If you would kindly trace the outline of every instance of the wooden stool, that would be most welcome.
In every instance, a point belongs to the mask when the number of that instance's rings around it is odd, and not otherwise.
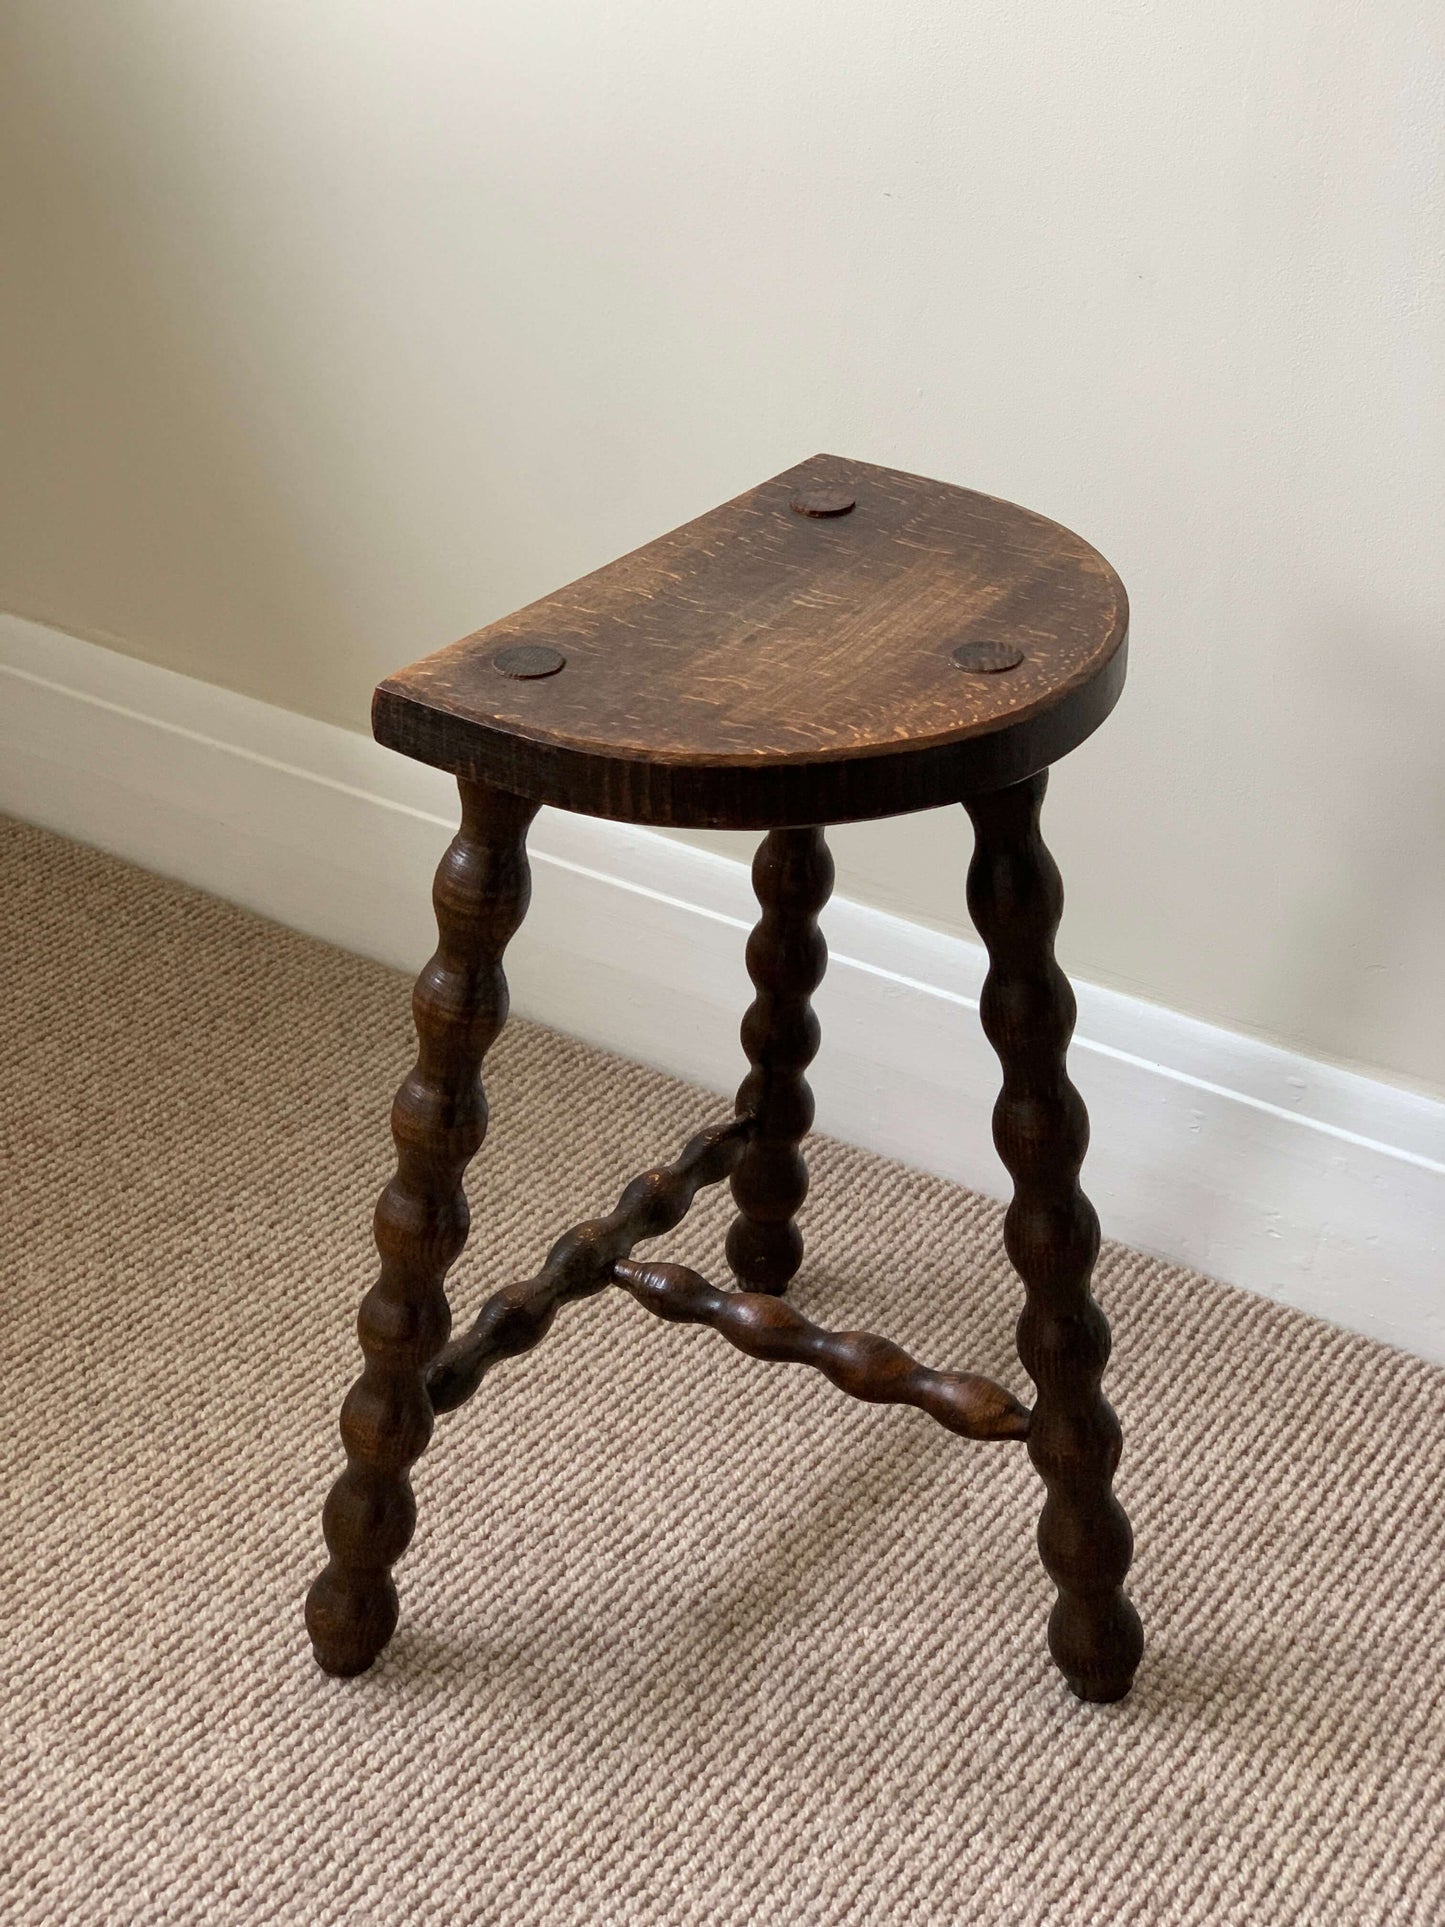
[[[1111,1489],[1122,1435],[1100,1388],[1110,1332],[1089,1290],[1099,1224],[1078,1183],[1088,1118],[1064,1065],[1076,1004],[1052,949],[1063,893],[1037,823],[1049,765],[1089,735],[1111,710],[1124,683],[1128,603],[1102,556],[1064,528],[1001,500],[871,465],[822,455],[381,683],[373,707],[378,740],[458,776],[463,821],[436,874],[437,951],[415,986],[419,1057],[392,1110],[398,1166],[375,1211],[381,1273],[359,1311],[364,1368],[341,1408],[347,1463],[324,1508],[329,1561],[307,1598],[307,1623],[320,1665],[337,1676],[364,1671],[390,1639],[399,1611],[390,1569],[411,1541],[416,1513],[409,1475],[441,1413],[471,1398],[491,1364],[537,1345],[561,1305],[617,1284],[662,1318],[707,1324],[750,1356],[812,1364],[856,1398],[914,1405],[964,1438],[1024,1440],[1046,1488],[1038,1545],[1059,1593],[1048,1625],[1052,1655],[1077,1696],[1107,1702],[1127,1693],[1143,1648],[1140,1621],[1121,1588],[1133,1549],[1129,1524]],[[966,900],[990,958],[980,1015],[1004,1074],[993,1134],[1014,1186],[1004,1243],[1026,1291],[1017,1351],[1037,1390],[1032,1411],[986,1378],[927,1369],[882,1337],[820,1330],[781,1300],[804,1249],[795,1219],[809,1182],[799,1147],[814,1117],[805,1071],[820,1042],[810,1002],[827,960],[817,922],[834,874],[821,826],[953,804],[966,808],[976,835]],[[746,951],[756,996],[741,1025],[749,1068],[732,1119],[698,1132],[674,1160],[629,1182],[611,1214],[565,1231],[534,1278],[499,1291],[455,1340],[443,1282],[468,1233],[462,1178],[487,1129],[480,1067],[508,1012],[502,956],[529,903],[526,829],[541,804],[640,824],[766,830],[752,873],[762,913]],[[741,1290],[718,1290],[691,1269],[630,1256],[637,1245],[678,1225],[700,1187],[727,1178],[737,1207],[725,1254]]]

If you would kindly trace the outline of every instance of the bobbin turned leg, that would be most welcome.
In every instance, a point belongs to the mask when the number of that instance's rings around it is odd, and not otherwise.
[[[747,967],[757,994],[742,1023],[741,1037],[751,1068],[737,1095],[737,1112],[756,1119],[756,1131],[730,1183],[739,1211],[726,1240],[726,1260],[741,1286],[781,1295],[802,1261],[803,1240],[794,1218],[808,1191],[808,1173],[799,1145],[812,1123],[815,1103],[804,1073],[817,1051],[821,1032],[809,1001],[826,971],[827,949],[816,919],[831,893],[834,870],[822,827],[772,829],[760,845],[751,872],[762,915],[747,944]]]
[[[508,995],[500,957],[525,914],[530,888],[524,837],[538,805],[486,786],[462,782],[462,826],[442,859],[432,890],[440,938],[436,952],[416,982],[413,1005],[419,1045],[418,1062],[397,1093],[391,1117],[398,1167],[377,1204],[374,1227],[382,1269],[362,1302],[358,1323],[365,1367],[343,1402],[340,1430],[348,1462],[326,1501],[322,1524],[331,1559],[307,1595],[306,1620],[318,1662],[327,1673],[352,1676],[370,1666],[394,1631],[399,1606],[390,1570],[412,1538],[416,1512],[408,1471],[428,1444],[434,1417],[423,1374],[448,1337],[450,1312],[442,1281],[464,1245],[470,1223],[461,1177],[486,1135],[487,1107],[480,1079],[482,1060],[506,1019]]]
[[[1086,1107],[1066,1074],[1066,1051],[1075,1018],[1074,995],[1052,952],[1063,900],[1059,873],[1040,836],[1038,819],[1047,779],[1045,772],[1009,788],[965,799],[976,837],[968,878],[968,905],[991,961],[980,1004],[984,1029],[1002,1064],[1003,1088],[994,1113],[994,1139],[1015,1186],[1005,1223],[1005,1247],[1027,1290],[1017,1336],[1020,1358],[1038,1388],[1027,1446],[1047,1490],[1038,1532],[1041,1557],[1059,1592],[1049,1623],[1049,1648],[1072,1690],[1085,1701],[1116,1701],[1128,1692],[1144,1645],[1141,1624],[1121,1586],[1133,1552],[1130,1525],[1111,1488],[1121,1449],[1120,1424],[1099,1388],[1110,1345],[1108,1326],[1088,1287],[1099,1244],[1098,1219],[1077,1181],[1089,1134]]]

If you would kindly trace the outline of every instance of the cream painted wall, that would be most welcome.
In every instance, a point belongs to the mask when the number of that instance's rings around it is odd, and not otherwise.
[[[1049,829],[1070,885],[1064,959],[1095,980],[1399,1080],[1445,1091],[1443,426],[1442,37],[1436,0],[1220,0],[1206,8],[1128,0],[706,2],[248,0],[231,8],[189,0],[11,0],[0,16],[1,357],[0,605],[273,702],[361,728],[376,677],[824,446],[1012,496],[1078,527],[1121,568],[1136,607],[1132,685],[1113,722],[1056,774]],[[942,927],[963,927],[961,813],[838,833],[842,888]]]

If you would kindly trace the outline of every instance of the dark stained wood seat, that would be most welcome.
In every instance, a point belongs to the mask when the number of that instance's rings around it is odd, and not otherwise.
[[[377,738],[458,776],[463,817],[433,890],[440,940],[413,993],[420,1055],[392,1106],[397,1168],[374,1213],[381,1272],[360,1307],[364,1368],[341,1408],[347,1461],[323,1512],[329,1562],[309,1592],[306,1620],[321,1667],[339,1676],[364,1671],[391,1638],[399,1607],[391,1572],[415,1529],[411,1472],[439,1417],[466,1402],[496,1364],[541,1342],[561,1307],[615,1285],[660,1318],[703,1324],[752,1357],[811,1365],[856,1398],[913,1406],[966,1439],[1023,1441],[1047,1488],[1038,1546],[1057,1588],[1048,1644],[1073,1692],[1092,1701],[1126,1694],[1143,1648],[1140,1622],[1123,1590],[1133,1539],[1112,1487],[1122,1433],[1099,1387],[1111,1339],[1089,1288],[1100,1226],[1078,1183],[1088,1119],[1065,1068],[1075,1000],[1052,952],[1063,891],[1038,826],[1048,767],[1096,728],[1117,701],[1125,672],[1127,598],[1111,567],[1078,536],[1024,509],[956,486],[820,455],[560,591],[385,680],[375,694]],[[974,825],[967,904],[991,960],[979,1011],[1004,1071],[993,1134],[1014,1186],[1004,1239],[1026,1297],[1016,1336],[1035,1403],[972,1373],[932,1370],[874,1334],[823,1330],[782,1299],[804,1256],[798,1217],[809,1187],[802,1146],[814,1117],[806,1071],[821,1041],[812,1004],[828,955],[819,923],[834,878],[824,825],[961,803]],[[746,950],[755,996],[740,1033],[749,1066],[731,1119],[703,1128],[672,1159],[630,1181],[611,1212],[565,1230],[531,1278],[498,1289],[455,1339],[444,1282],[468,1235],[463,1176],[487,1129],[481,1065],[508,1012],[502,954],[528,908],[527,828],[542,803],[645,824],[765,829],[752,872],[761,913]],[[738,1290],[720,1290],[687,1266],[633,1258],[634,1247],[676,1227],[701,1186],[727,1179],[737,1208],[724,1251]]]
[[[1108,715],[1124,683],[1128,599],[1115,572],[1082,538],[1030,511],[970,490],[822,454],[382,682],[374,698],[374,732],[385,745],[458,774],[572,810],[644,823],[742,828],[854,820],[929,807],[1030,776],[1074,747]]]

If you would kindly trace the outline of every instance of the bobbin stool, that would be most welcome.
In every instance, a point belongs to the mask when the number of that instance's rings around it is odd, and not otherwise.
[[[1046,1488],[1038,1545],[1058,1594],[1048,1626],[1052,1655],[1077,1696],[1104,1702],[1127,1694],[1142,1650],[1141,1623],[1121,1588],[1133,1549],[1129,1524],[1111,1489],[1122,1435],[1100,1388],[1110,1332],[1090,1292],[1099,1221],[1078,1185],[1088,1118],[1064,1067],[1075,999],[1052,953],[1063,894],[1037,822],[1049,765],[1089,736],[1114,706],[1124,681],[1128,605],[1118,577],[1082,539],[1035,514],[970,490],[822,455],[381,683],[372,715],[380,742],[457,775],[463,819],[434,883],[439,945],[414,991],[419,1057],[391,1113],[398,1165],[375,1210],[381,1273],[360,1307],[364,1368],[341,1408],[347,1463],[324,1507],[329,1562],[309,1593],[306,1620],[320,1666],[338,1676],[364,1671],[390,1639],[399,1609],[390,1570],[410,1542],[416,1515],[408,1471],[429,1443],[435,1416],[470,1399],[490,1366],[539,1343],[560,1306],[617,1284],[661,1318],[708,1325],[750,1356],[812,1364],[856,1398],[914,1405],[963,1438],[1024,1441]],[[833,879],[822,826],[959,803],[975,834],[966,901],[990,957],[980,1015],[1003,1069],[994,1138],[1014,1183],[1004,1242],[1025,1289],[1017,1352],[1036,1389],[1032,1410],[987,1378],[925,1368],[882,1337],[816,1328],[781,1299],[804,1249],[795,1218],[808,1186],[801,1146],[814,1112],[804,1073],[820,1042],[810,1002],[827,960],[817,921]],[[749,1066],[732,1119],[699,1131],[675,1159],[629,1182],[611,1214],[565,1231],[534,1278],[496,1292],[464,1335],[452,1340],[444,1280],[469,1231],[462,1178],[487,1129],[480,1067],[508,1012],[502,954],[528,907],[527,828],[541,804],[639,824],[764,830],[752,874],[762,913],[746,951],[756,996],[741,1025]],[[740,1290],[720,1290],[684,1266],[632,1259],[633,1247],[678,1225],[700,1187],[727,1178],[737,1207],[725,1253]]]

